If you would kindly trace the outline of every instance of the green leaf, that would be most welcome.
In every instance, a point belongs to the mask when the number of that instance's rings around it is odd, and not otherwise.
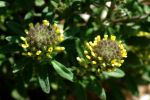
[[[58,7],[58,3],[54,1],[50,0],[52,1],[50,1],[52,5],[56,8]]]
[[[19,38],[16,36],[7,36],[6,39],[8,42],[13,43],[19,43]]]
[[[75,42],[76,44],[76,49],[79,56],[79,57],[84,58],[84,57],[81,47],[81,42],[79,38],[77,38]]]
[[[127,87],[133,94],[135,96],[139,97],[139,94],[138,87],[133,77],[129,75],[126,75],[125,79],[127,83],[128,86]]]
[[[7,6],[7,2],[3,1],[0,1],[0,7],[6,7]]]
[[[120,78],[125,76],[125,75],[124,71],[123,71],[118,68],[116,68],[116,71],[108,72],[104,71],[103,74],[106,75],[110,76],[111,77]]]
[[[14,44],[9,45],[11,44],[8,44],[4,46],[0,46],[0,53],[15,53],[15,52],[20,50],[21,52],[22,48],[18,45]]]
[[[42,11],[42,13],[48,13],[49,9],[49,7],[47,5]]]
[[[103,88],[98,80],[94,80],[90,82],[88,86],[88,90],[90,90],[92,92],[97,94],[102,100],[106,100],[106,94],[104,88]]]
[[[35,5],[37,6],[41,6],[45,4],[45,1],[43,0],[35,0]]]
[[[0,67],[2,64],[6,59],[5,55],[0,53]]]
[[[115,97],[111,100],[126,100],[125,97],[122,92],[119,86],[118,88],[116,84],[112,84],[114,85],[111,85],[111,91],[113,97]]]
[[[22,25],[19,24],[13,21],[9,21],[5,23],[7,24],[7,25],[9,29],[10,29],[17,34],[23,34],[24,33],[24,29],[23,29]]]
[[[24,16],[24,20],[27,20],[33,17],[34,16],[33,12],[29,11],[31,12],[26,13],[25,18]]]
[[[38,78],[41,89],[42,87],[43,92],[48,93],[46,94],[50,93],[50,85],[48,72],[48,68],[45,66],[37,66],[39,67],[38,70]]]
[[[84,89],[80,84],[76,83],[75,86],[75,91],[77,98],[77,100],[87,100],[85,91],[84,90]]]
[[[25,68],[23,67],[29,66],[29,61],[30,61],[32,60],[27,57],[23,57],[23,58],[17,60],[15,64],[12,66],[13,72],[14,73],[15,73],[23,69]]]
[[[66,67],[62,64],[55,60],[54,60],[50,62],[52,63],[52,64],[57,73],[62,77],[71,81],[73,81],[73,73]]]

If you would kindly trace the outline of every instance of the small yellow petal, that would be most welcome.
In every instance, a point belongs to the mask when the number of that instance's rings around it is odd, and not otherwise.
[[[56,33],[60,33],[60,29],[56,29]]]
[[[117,60],[118,59],[113,59],[111,62],[111,64],[115,64]]]
[[[57,24],[55,23],[54,22],[53,28],[56,29],[57,28]]]
[[[23,54],[24,56],[28,54],[24,52],[22,52],[22,56]]]
[[[22,48],[28,48],[30,46],[27,44],[21,44]]]
[[[98,60],[101,61],[103,59],[100,57],[98,57]]]
[[[53,47],[49,47],[48,50],[50,52],[54,51],[53,50]]]
[[[97,72],[100,72],[101,71],[99,67],[97,70]]]
[[[96,61],[92,61],[92,64],[97,64],[97,62]]]
[[[104,35],[104,39],[102,40],[107,40],[108,39],[108,35]]]
[[[120,63],[123,63],[124,61],[125,60],[120,60]]]
[[[55,47],[56,52],[57,51],[61,51],[66,49],[63,47]]]
[[[85,49],[84,54],[86,54],[87,56],[88,52],[87,49],[86,51]]]
[[[109,68],[106,70],[109,72],[113,71]]]
[[[19,38],[23,41],[26,41],[26,38],[22,36]]]
[[[97,43],[99,40],[100,42],[101,37],[100,39],[100,35],[99,34],[96,38]]]
[[[36,52],[36,55],[40,55],[41,53],[40,49],[39,51]]]
[[[48,53],[45,54],[47,55],[45,56],[50,57],[50,54]]]
[[[33,23],[29,23],[29,27],[32,28],[33,27]]]
[[[117,36],[112,36],[111,34],[111,40],[114,41],[115,41],[116,37]]]
[[[101,65],[104,67],[106,67],[106,64],[104,63]]]
[[[28,56],[32,56],[34,54],[30,52],[27,53]]]
[[[93,52],[91,52],[91,55],[94,57],[96,57],[96,54]]]
[[[144,32],[144,36],[148,36],[150,34],[148,32]]]
[[[138,36],[143,36],[143,32],[141,30],[138,34]]]
[[[79,57],[75,58],[77,59],[77,61],[81,63],[82,61],[83,60]]]
[[[149,60],[150,58],[150,53],[148,56]]]
[[[112,68],[112,71],[116,71],[116,68]]]
[[[86,58],[90,60],[92,58],[88,55],[86,55]]]
[[[24,30],[27,35],[29,34],[29,31],[26,29]]]
[[[94,46],[94,42],[93,44],[90,40],[89,45],[93,47]]]
[[[44,25],[49,26],[49,21],[48,20],[44,20],[42,21]]]

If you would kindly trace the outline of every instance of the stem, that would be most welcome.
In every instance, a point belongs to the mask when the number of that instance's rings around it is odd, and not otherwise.
[[[141,20],[145,19],[150,15],[146,14],[148,15],[138,16],[133,16],[132,18],[124,17],[125,18],[112,19],[110,20],[114,23],[123,22],[129,22],[130,21]]]

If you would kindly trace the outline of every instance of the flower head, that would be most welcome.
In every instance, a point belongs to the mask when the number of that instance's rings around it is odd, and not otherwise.
[[[60,47],[56,46],[62,41],[63,41],[63,33],[61,33],[61,29],[58,28],[57,25],[58,24],[50,25],[49,21],[45,20],[43,20],[43,24],[39,24],[38,22],[35,26],[31,23],[29,25],[29,30],[25,29],[26,36],[25,37],[21,36],[20,39],[25,43],[21,44],[22,48],[24,48],[26,52],[23,52],[22,55],[26,55],[30,56],[37,57],[37,59],[44,57],[51,57],[51,53],[54,51],[61,51],[65,49],[64,47]]]
[[[139,37],[145,37],[150,38],[150,33],[149,32],[145,32],[141,31],[136,35]]]
[[[101,41],[101,38],[99,34],[97,37],[96,36],[94,42],[88,42],[84,43],[86,44],[86,50],[84,50],[85,58],[85,60],[82,60],[83,61],[84,61],[89,64],[88,65],[92,67],[96,68],[97,72],[100,73],[104,70],[105,71],[111,72],[112,71],[116,71],[115,67],[120,67],[124,61],[124,60],[122,59],[127,57],[127,53],[122,43],[120,42],[122,41],[115,41],[116,37],[115,36],[111,36],[109,40],[108,37],[108,35],[104,35],[104,37]],[[76,59],[79,60],[79,59],[80,58]],[[81,60],[80,60],[79,62],[81,62]],[[87,67],[89,68],[91,67]]]

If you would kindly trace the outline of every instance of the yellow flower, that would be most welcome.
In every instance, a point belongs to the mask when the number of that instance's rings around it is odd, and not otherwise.
[[[82,60],[80,57],[75,58],[77,59],[77,62],[78,60],[81,64]]]
[[[33,23],[29,23],[29,27],[32,28],[33,27]]]
[[[45,54],[47,55],[45,56],[50,57],[50,54],[48,53]]]
[[[57,28],[57,24],[55,23],[53,26],[54,30],[55,29]]]
[[[89,44],[92,48],[94,45],[90,40]]]
[[[104,63],[101,65],[104,67],[106,67],[106,64]]]
[[[25,39],[22,35],[20,38],[22,41],[26,41],[26,37]]]
[[[27,53],[28,56],[32,56],[34,54],[30,52],[27,52]]]
[[[40,49],[39,51],[36,52],[36,55],[40,55],[41,53]]]
[[[22,55],[26,56],[27,54],[28,53],[22,52]]]
[[[97,64],[97,62],[96,61],[92,61],[92,64]]]
[[[86,55],[86,58],[90,60],[92,58],[88,55]]]
[[[99,42],[101,38],[100,39],[100,35],[98,35],[95,39],[95,41]]]
[[[108,35],[104,35],[104,39],[102,40],[107,40],[108,39]]]
[[[22,44],[20,45],[24,48],[28,48],[30,46],[27,44]]]
[[[148,56],[149,60],[150,58],[150,53]]]
[[[56,29],[56,33],[60,33],[60,29]]]
[[[103,59],[100,57],[98,57],[98,60],[101,61]]]
[[[63,47],[55,47],[56,52],[57,51],[61,51],[66,49]]]
[[[42,21],[44,25],[49,26],[49,21],[48,20],[44,20]]]
[[[116,69],[114,68],[112,68],[112,71],[116,71]]]
[[[53,50],[53,47],[49,47],[48,50],[50,52],[54,51]]]
[[[148,32],[144,32],[144,36],[148,36],[150,34]]]
[[[24,30],[27,35],[29,34],[29,31],[26,29]]]
[[[97,72],[100,72],[101,71],[99,67],[97,70]]]
[[[116,37],[117,36],[112,36],[111,34],[111,40],[114,41],[115,41]]]
[[[138,35],[139,36],[143,36],[143,32],[141,30]]]
[[[109,72],[113,71],[109,68],[106,70]]]
[[[118,59],[113,59],[111,62],[111,64],[115,64],[117,60]]]
[[[87,56],[88,52],[87,49],[86,51],[85,49],[84,54],[86,54]]]
[[[91,52],[91,55],[94,57],[96,57],[96,54],[93,52]]]

